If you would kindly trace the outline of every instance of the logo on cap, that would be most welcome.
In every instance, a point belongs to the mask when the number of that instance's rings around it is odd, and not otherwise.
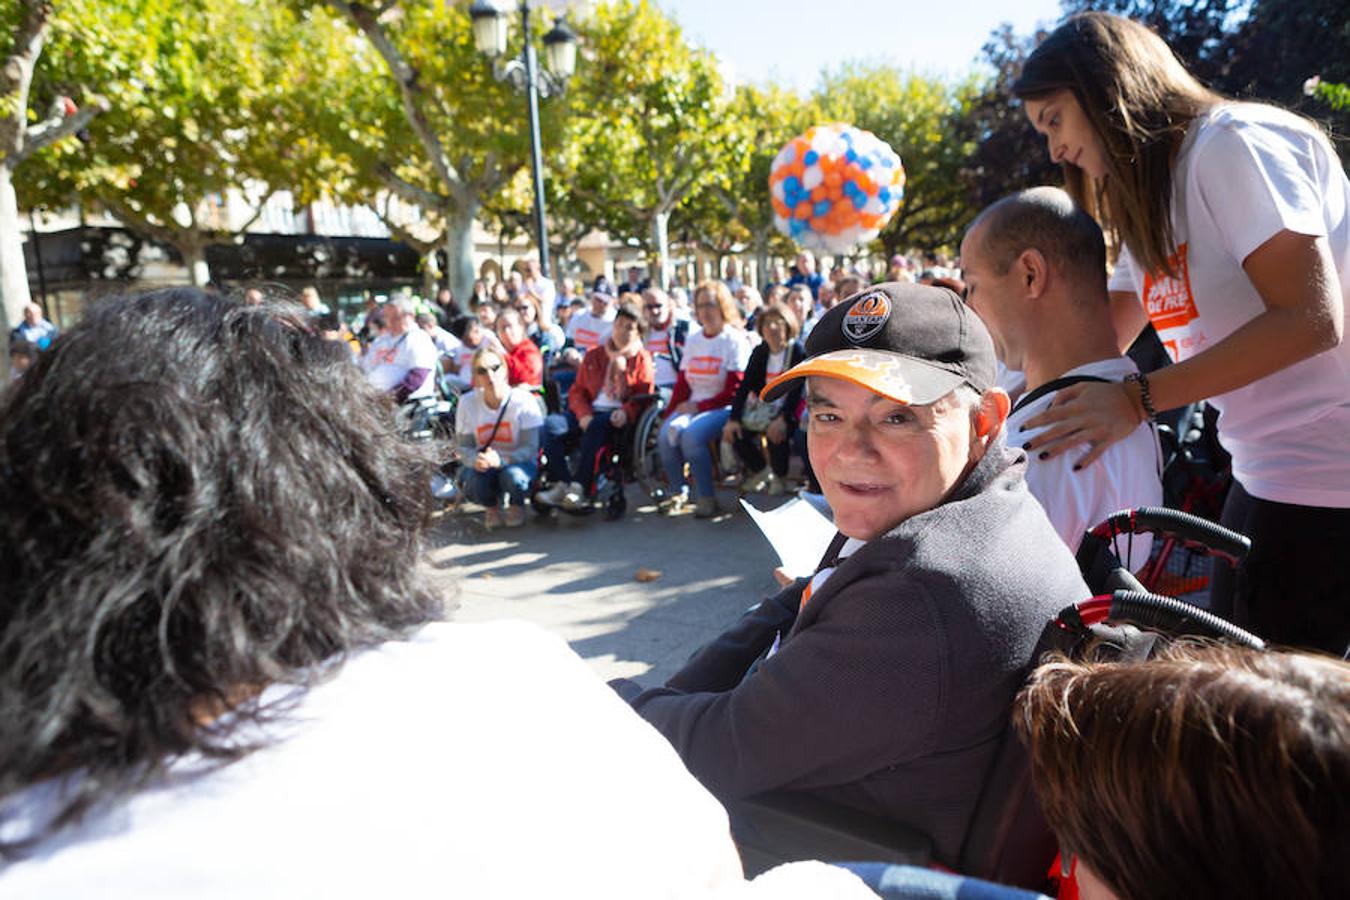
[[[891,303],[889,297],[883,292],[878,291],[864,296],[855,302],[843,317],[841,328],[844,335],[851,343],[862,343],[882,329],[888,320],[891,312]]]

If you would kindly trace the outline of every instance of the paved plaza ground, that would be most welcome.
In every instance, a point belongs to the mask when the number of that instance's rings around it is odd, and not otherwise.
[[[696,649],[738,617],[748,606],[777,589],[771,573],[778,558],[728,490],[718,495],[725,514],[708,521],[688,515],[666,517],[647,504],[636,486],[629,486],[630,509],[622,520],[608,523],[600,512],[580,519],[558,514],[542,519],[532,515],[525,527],[486,532],[479,513],[453,512],[442,515],[430,537],[426,564],[445,591],[452,621],[473,622],[507,618],[531,621],[564,638],[603,678],[630,676],[645,685],[656,685],[675,672]],[[659,570],[660,578],[644,584],[634,580],[639,568]],[[763,509],[782,501],[755,496],[755,504]]]

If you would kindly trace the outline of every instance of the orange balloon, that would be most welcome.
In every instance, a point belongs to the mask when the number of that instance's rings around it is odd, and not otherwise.
[[[789,218],[791,215],[791,210],[781,201],[775,197],[771,197],[771,203],[776,214],[785,218]]]
[[[806,201],[802,201],[796,205],[794,213],[795,217],[801,219],[810,216],[812,209],[812,204]]]
[[[824,176],[824,183],[828,185],[832,188],[838,188],[842,185],[843,179],[838,171],[832,171]]]
[[[812,217],[810,221],[811,228],[816,231],[822,233],[829,233],[826,224],[826,220],[822,217]]]
[[[827,188],[822,184],[812,190],[810,195],[812,202],[817,202],[826,198],[828,194]]]

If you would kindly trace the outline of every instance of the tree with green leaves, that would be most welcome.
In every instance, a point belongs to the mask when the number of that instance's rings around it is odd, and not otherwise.
[[[971,104],[969,111],[959,125],[959,132],[975,146],[961,167],[961,179],[969,192],[972,208],[977,212],[992,203],[1016,191],[1037,186],[1063,182],[1059,166],[1051,161],[1042,136],[1037,133],[1024,114],[1021,104],[1013,98],[1011,90],[1026,57],[1045,36],[1044,32],[1028,37],[1017,36],[1006,22],[993,32],[983,48],[983,58],[995,74]]]
[[[359,123],[350,129],[327,130],[340,152],[349,155],[357,185],[369,192],[386,189],[444,223],[448,281],[457,298],[470,295],[475,274],[473,264],[473,226],[486,200],[508,183],[528,158],[528,127],[524,98],[494,78],[490,64],[476,51],[466,2],[447,3],[442,0],[405,0],[401,2],[363,3],[346,0],[296,0],[312,17],[321,16],[323,6],[360,33],[383,63],[382,71],[359,76],[370,80],[367,110],[376,109],[376,115],[355,115]],[[562,112],[556,104],[540,104],[541,127],[546,143],[556,139]],[[401,118],[397,123],[377,110],[387,111],[391,97]],[[523,37],[512,35],[516,52]]]
[[[954,82],[917,73],[906,73],[892,66],[847,63],[824,75],[815,95],[816,103],[830,120],[841,121],[876,134],[900,155],[907,176],[904,200],[878,239],[888,256],[906,247],[936,248],[957,243],[964,225],[973,215],[968,192],[961,178],[962,167],[976,143],[959,128],[980,88],[974,76]]]
[[[0,329],[5,337],[0,359],[7,358],[8,331],[21,320],[23,307],[31,301],[21,238],[18,201],[14,183],[16,169],[34,154],[61,143],[86,127],[108,102],[94,93],[74,100],[70,95],[51,96],[45,113],[35,114],[31,106],[35,74],[55,19],[55,0],[6,0],[0,4]],[[71,86],[72,94],[83,86]]]
[[[570,119],[565,144],[575,156],[569,163],[569,195],[600,217],[597,223],[615,237],[636,239],[653,260],[652,275],[664,284],[669,258],[670,216],[693,195],[724,180],[741,146],[722,79],[713,56],[688,44],[678,26],[647,0],[618,0],[599,6],[579,30],[590,51],[588,65],[580,71],[573,102],[589,114]]]
[[[67,205],[73,198],[107,210],[132,230],[171,247],[181,256],[195,285],[209,281],[206,252],[209,246],[237,241],[276,190],[301,186],[315,167],[288,111],[302,101],[291,73],[290,52],[297,22],[286,8],[243,0],[71,0],[56,23],[52,44],[62,47],[46,77],[56,83],[98,77],[111,107],[89,127],[89,141],[79,165],[55,152],[24,173],[22,188],[28,203],[47,206]],[[251,206],[242,223],[231,221],[230,199],[243,197]]]

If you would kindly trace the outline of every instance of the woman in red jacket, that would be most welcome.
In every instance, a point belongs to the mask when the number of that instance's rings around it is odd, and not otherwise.
[[[546,458],[546,469],[554,485],[537,496],[541,503],[568,509],[584,506],[592,490],[596,457],[624,426],[636,420],[641,407],[631,398],[654,391],[654,367],[652,358],[644,346],[645,322],[637,307],[627,302],[617,309],[611,333],[605,342],[586,353],[568,395],[567,414],[551,414],[545,421],[543,445]],[[582,434],[577,472],[570,472],[564,439],[578,432]]]
[[[514,309],[506,309],[496,319],[496,332],[507,353],[505,358],[509,385],[530,388],[541,388],[543,373],[543,361],[540,349],[527,336],[525,324],[519,312]]]
[[[710,445],[718,440],[729,416],[731,403],[742,380],[750,348],[733,296],[722,281],[711,280],[700,283],[695,292],[695,314],[701,327],[687,336],[677,381],[660,434],[659,451],[671,489],[667,510],[676,513],[689,501],[683,468],[688,462],[694,479],[697,517],[707,518],[717,514]]]

